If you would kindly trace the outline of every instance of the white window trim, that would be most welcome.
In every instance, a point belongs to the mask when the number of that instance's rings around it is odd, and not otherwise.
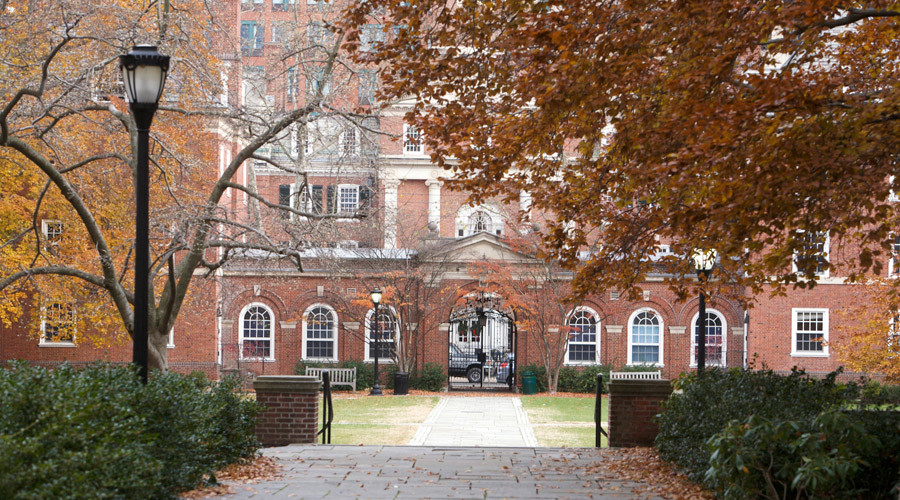
[[[304,312],[302,318],[302,351],[301,355],[303,360],[318,361],[339,361],[338,350],[338,333],[339,329],[338,324],[338,317],[336,311],[330,305],[322,303],[316,303],[308,307]],[[311,311],[316,308],[321,308],[326,309],[333,315],[334,321],[334,325],[332,333],[333,351],[333,357],[322,357],[310,358],[307,354],[307,339],[308,317]]]
[[[42,307],[41,313],[40,334],[39,347],[61,347],[65,348],[70,347],[77,347],[76,341],[77,339],[77,311],[73,306],[72,310],[73,312],[72,327],[72,341],[48,341],[45,337],[45,331],[46,315],[43,305]]]
[[[723,339],[722,346],[722,357],[720,363],[711,365],[707,354],[707,362],[706,367],[710,366],[727,367],[727,346],[728,334],[727,321],[724,314],[715,309],[707,308],[706,311],[707,314],[714,314],[718,316],[722,323],[722,335]],[[695,338],[693,329],[695,326],[699,317],[699,310],[693,316],[688,329],[690,336],[690,367],[697,367],[697,361],[694,354]]]
[[[239,323],[238,327],[239,331],[239,360],[254,361],[275,362],[275,325],[276,321],[274,313],[268,305],[258,302],[254,302],[247,305],[242,309],[238,318]],[[245,339],[244,334],[244,317],[248,310],[253,306],[258,306],[267,310],[270,316],[270,357],[245,357],[244,354],[243,344]],[[248,339],[258,339],[260,338],[257,337]]]
[[[828,342],[830,325],[829,318],[829,308],[792,308],[791,322],[791,357],[801,357],[824,358],[830,357]],[[823,351],[819,352],[809,351],[796,351],[797,339],[797,314],[800,312],[823,312]]]
[[[819,231],[825,233],[824,250],[824,257],[827,263],[830,264],[830,231]],[[824,272],[815,274],[816,279],[830,278],[830,269],[826,269]],[[799,273],[796,263],[797,257],[798,257],[796,252],[794,252],[792,260],[792,273]],[[798,231],[799,234],[803,234],[805,231]]]
[[[41,232],[43,236],[46,240],[50,240],[49,231],[49,227],[51,224],[60,226],[60,236],[64,230],[63,221],[59,220],[51,219],[42,219],[41,224]]]
[[[627,358],[626,366],[649,366],[664,367],[664,349],[665,329],[663,317],[654,309],[645,307],[635,310],[630,316],[627,325]],[[632,330],[635,317],[639,314],[647,311],[652,312],[659,320],[659,361],[656,363],[636,363],[632,362],[633,334]]]
[[[355,214],[359,210],[360,200],[360,185],[356,184],[339,184],[335,186],[337,198],[335,208],[337,214]],[[343,211],[341,205],[341,191],[345,189],[356,191],[356,207],[351,211]]]
[[[403,154],[411,156],[424,156],[424,144],[423,137],[421,131],[416,127],[412,125],[404,123],[403,128],[403,133],[402,137],[403,143]],[[407,135],[410,128],[417,129],[419,134],[418,143],[418,150],[414,150],[407,147]]]
[[[374,357],[371,357],[369,347],[371,336],[370,324],[375,309],[369,309],[366,314],[364,329],[365,327],[364,348],[364,362],[374,362]],[[388,307],[395,320],[395,343],[399,343],[401,332],[401,320],[395,309],[391,306],[381,306],[378,308]],[[390,357],[386,358],[379,357],[379,363],[384,363],[393,364],[394,360]]]
[[[175,347],[174,338],[174,328],[171,328],[168,334],[167,341],[167,345],[166,347],[170,349]]]
[[[592,308],[585,306],[580,306],[573,309],[566,317],[566,327],[568,327],[569,320],[576,312],[583,311],[591,315],[594,319],[596,328],[595,335],[595,341],[596,355],[594,361],[569,361],[569,348],[571,341],[571,337],[566,343],[566,351],[564,361],[564,365],[573,366],[590,366],[602,364],[601,361],[601,324],[599,314]],[[579,342],[579,344],[590,344],[587,342]]]

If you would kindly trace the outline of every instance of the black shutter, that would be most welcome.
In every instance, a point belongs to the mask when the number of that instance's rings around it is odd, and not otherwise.
[[[370,187],[361,185],[359,188],[359,210],[364,211],[369,208],[370,200]]]
[[[290,206],[291,198],[291,185],[279,185],[279,197],[278,204],[284,206]],[[279,215],[283,218],[287,218],[291,214],[287,210],[279,209]]]
[[[323,186],[319,185],[312,185],[312,203],[311,207],[314,214],[321,214],[323,207]]]
[[[336,196],[336,187],[333,185],[328,185],[327,188],[327,199],[326,201],[328,214],[332,214],[336,213],[336,207],[337,203]]]

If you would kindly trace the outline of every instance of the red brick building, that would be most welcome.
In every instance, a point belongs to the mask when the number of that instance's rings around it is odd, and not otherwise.
[[[222,52],[229,69],[222,79],[228,84],[223,104],[250,110],[289,110],[303,105],[309,93],[330,92],[332,106],[354,111],[322,117],[292,130],[291,135],[268,146],[262,153],[277,163],[294,165],[302,174],[259,160],[249,160],[235,178],[275,203],[330,217],[322,220],[277,212],[255,202],[243,192],[231,190],[222,201],[223,210],[259,218],[272,238],[294,241],[304,252],[303,268],[262,252],[245,252],[208,277],[197,276],[191,288],[191,300],[181,312],[171,337],[168,355],[170,368],[180,371],[203,370],[212,377],[233,369],[258,374],[291,374],[298,361],[372,360],[377,343],[370,340],[368,291],[376,287],[391,289],[382,305],[384,338],[404,338],[404,354],[416,368],[430,362],[449,367],[448,345],[462,341],[473,343],[471,329],[464,334],[450,318],[465,305],[467,291],[491,285],[470,272],[478,262],[507,262],[511,270],[538,264],[505,243],[505,238],[520,231],[519,213],[538,222],[543,214],[529,214],[530,194],[524,192],[518,205],[466,205],[466,194],[449,191],[440,178],[448,174],[433,165],[416,129],[403,122],[414,102],[396,102],[374,112],[376,73],[370,68],[345,66],[322,78],[321,68],[305,60],[294,63],[284,54],[327,45],[331,35],[324,28],[337,7],[314,0],[232,0],[223,4],[241,48]],[[841,364],[821,340],[834,341],[843,334],[836,313],[847,305],[848,286],[835,271],[812,290],[790,290],[782,297],[755,296],[750,311],[737,298],[713,297],[708,300],[708,365],[745,366],[749,362],[781,371],[797,366],[816,372],[828,372]],[[659,276],[648,276],[640,301],[628,301],[613,290],[594,295],[559,316],[556,323],[572,327],[565,359],[568,364],[657,365],[668,378],[695,367],[693,326],[698,322],[697,298],[680,303]],[[55,339],[47,332],[65,326],[65,318],[47,318],[36,331],[22,323],[0,328],[0,360],[24,359],[41,363],[130,360],[130,343],[100,347],[79,343],[78,331]],[[538,347],[521,327],[516,334],[519,364],[539,361]],[[222,127],[221,164],[228,162],[242,141]],[[360,39],[362,48],[387,35],[375,24]],[[825,238],[822,255],[833,255]]]

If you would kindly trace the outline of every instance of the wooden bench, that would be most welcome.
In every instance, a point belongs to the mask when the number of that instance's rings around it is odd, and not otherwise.
[[[654,372],[611,372],[610,375],[611,380],[661,380],[661,371],[656,371]]]
[[[354,393],[356,390],[356,368],[333,368],[311,367],[306,367],[305,376],[315,376],[320,382],[322,379],[322,371],[325,370],[329,371],[330,377],[330,382],[332,386],[338,385],[342,385],[351,387]]]

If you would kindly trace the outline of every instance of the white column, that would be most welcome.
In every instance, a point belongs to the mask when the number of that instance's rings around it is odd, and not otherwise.
[[[397,225],[398,203],[398,188],[401,182],[397,179],[386,179],[383,181],[384,187],[384,249],[392,249],[397,247]]]
[[[520,211],[524,213],[524,220],[530,220],[531,216],[532,197],[530,193],[522,189],[520,192],[519,204],[520,202]]]
[[[440,194],[443,182],[435,179],[425,181],[428,188],[428,222],[429,226],[433,225],[437,233],[440,234],[441,207]]]

